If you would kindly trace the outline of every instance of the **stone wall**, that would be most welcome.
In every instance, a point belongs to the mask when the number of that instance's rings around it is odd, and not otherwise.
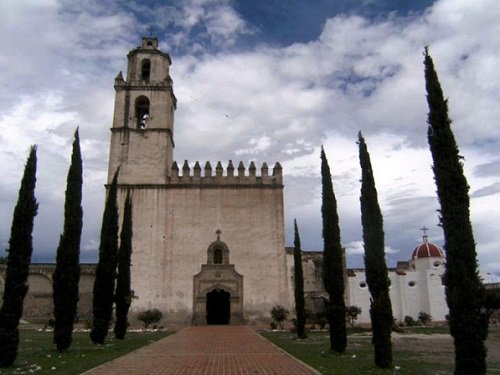
[[[169,321],[191,324],[193,308],[193,277],[200,272],[202,265],[207,263],[207,249],[217,238],[216,231],[220,231],[220,239],[228,246],[230,263],[235,265],[235,271],[243,276],[243,294],[244,320],[251,322],[268,318],[271,307],[277,304],[288,305],[287,273],[284,246],[283,189],[281,184],[262,186],[240,186],[236,184],[220,184],[208,187],[193,182],[152,188],[144,187],[128,187],[132,193],[134,226],[132,264],[132,288],[138,298],[134,300],[131,309],[133,313],[144,309],[160,308]],[[120,197],[123,204],[126,188],[122,186]]]
[[[53,318],[53,306],[52,275],[55,269],[55,264],[31,264],[28,279],[29,289],[24,301],[23,314],[23,319],[29,322],[42,323],[46,323],[49,319]],[[81,264],[81,273],[79,286],[80,290],[80,299],[78,305],[79,319],[87,319],[91,317],[92,311],[92,292],[95,275],[95,264]],[[6,264],[0,264],[0,298],[3,297],[6,268]]]

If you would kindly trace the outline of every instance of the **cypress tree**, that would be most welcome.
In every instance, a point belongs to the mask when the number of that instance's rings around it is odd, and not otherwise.
[[[32,146],[26,163],[16,206],[14,210],[9,243],[3,301],[0,311],[0,367],[7,367],[13,364],[17,356],[19,341],[19,335],[18,326],[22,315],[24,298],[28,290],[27,282],[32,252],[32,235],[34,219],[37,213],[38,205],[35,198],[36,170],[37,165],[36,146]]]
[[[116,316],[116,320],[114,330],[115,337],[118,339],[124,339],[128,325],[128,321],[127,317],[132,298],[132,293],[130,285],[130,273],[132,246],[132,202],[129,192],[127,192],[124,209],[123,220],[120,238],[120,247],[118,253],[118,269],[116,290],[115,294]]]
[[[325,289],[329,296],[329,300],[327,304],[327,319],[329,324],[330,338],[330,346],[331,350],[339,353],[345,352],[347,342],[345,313],[346,309],[345,305],[344,294],[345,288],[343,256],[341,244],[339,222],[336,199],[334,194],[329,165],[323,147],[321,151],[322,199],[322,214],[324,246],[323,258],[324,282]]]
[[[391,333],[393,322],[392,308],[389,293],[389,282],[387,267],[385,262],[384,243],[383,220],[378,200],[370,158],[365,141],[360,131],[358,135],[359,156],[362,174],[361,198],[360,196],[365,258],[366,279],[371,296],[370,314],[372,327],[372,342],[374,346],[376,367],[387,368],[392,367],[392,352]]]
[[[433,168],[440,206],[440,223],[444,232],[446,259],[446,268],[444,280],[447,303],[449,308],[449,318],[450,332],[454,339],[455,351],[455,375],[470,374],[486,374],[486,350],[484,342],[488,333],[488,322],[487,315],[484,311],[485,292],[478,273],[475,245],[470,218],[469,207],[468,184],[463,172],[461,157],[451,127],[451,121],[448,116],[448,103],[444,97],[432,59],[426,47],[424,61],[427,98],[429,108],[428,119],[428,141],[433,159]]]
[[[74,134],[74,141],[72,147],[71,165],[68,171],[64,213],[64,227],[57,250],[56,266],[53,276],[54,315],[55,319],[54,334],[54,341],[58,351],[62,352],[71,346],[73,326],[76,317],[79,297],[79,288],[80,270],[79,261],[83,211],[81,206],[82,196],[82,161],[80,147],[78,128]]]
[[[297,223],[294,218],[294,280],[295,282],[294,287],[295,305],[297,324],[297,334],[298,338],[303,339],[306,337],[305,328],[306,319],[305,314],[304,285],[302,262],[302,255],[300,239]]]
[[[118,219],[117,196],[117,181],[119,170],[117,170],[109,187],[104,211],[100,237],[99,256],[93,290],[93,326],[90,333],[90,337],[94,343],[102,344],[105,340],[112,317],[113,300],[116,276],[118,241]]]

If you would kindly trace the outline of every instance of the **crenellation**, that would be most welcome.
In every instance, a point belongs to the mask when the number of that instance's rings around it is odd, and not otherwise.
[[[205,166],[204,170],[205,168],[204,175],[206,177],[211,177],[212,175],[212,169],[211,165],[209,161],[207,161],[205,165]]]
[[[171,168],[171,176],[177,178],[179,177],[179,169],[178,165],[176,161],[174,161]]]
[[[239,161],[237,177],[234,172],[235,169],[232,160],[229,161],[225,170],[221,162],[218,161],[215,168],[215,175],[212,174],[212,167],[209,161],[206,162],[204,168],[204,176],[201,176],[201,167],[199,161],[196,161],[192,169],[192,173],[188,161],[185,160],[182,167],[182,175],[179,174],[179,168],[177,162],[173,162],[170,175],[167,184],[174,185],[195,185],[199,184],[204,185],[215,185],[219,184],[226,185],[244,185],[248,186],[263,185],[267,185],[282,186],[282,168],[280,164],[276,163],[270,175],[268,165],[265,161],[260,168],[260,176],[257,175],[257,169],[254,161],[250,162],[248,169],[248,175],[246,175],[246,169],[242,161]]]
[[[282,181],[283,173],[283,169],[280,163],[278,162],[276,162],[274,167],[272,176]]]
[[[244,177],[245,175],[245,169],[244,165],[242,161],[240,161],[238,167],[238,177]]]
[[[220,161],[219,160],[216,166],[216,177],[222,177],[223,175],[223,169],[222,165]]]
[[[263,177],[267,177],[268,175],[268,166],[266,162],[264,162],[261,169],[261,176]]]
[[[189,177],[190,175],[190,168],[187,160],[185,160],[182,169],[182,177]]]
[[[227,176],[230,177],[234,177],[234,167],[232,163],[232,159],[231,161],[230,159],[227,167]]]
[[[196,161],[195,165],[193,169],[194,169],[194,177],[197,178],[201,178],[201,169],[200,165],[198,161]]]
[[[250,164],[249,169],[249,177],[256,177],[256,168],[254,163],[253,160]]]

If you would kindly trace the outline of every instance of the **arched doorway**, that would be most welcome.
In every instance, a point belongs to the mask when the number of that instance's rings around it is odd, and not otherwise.
[[[193,311],[192,322],[194,325],[217,324],[244,324],[243,303],[243,276],[236,271],[234,265],[229,263],[229,250],[226,244],[219,240],[220,231],[217,232],[218,239],[210,245],[207,250],[207,263],[201,265],[201,269],[199,273],[193,276]]]
[[[222,289],[215,289],[210,292],[206,294],[206,314],[207,324],[212,325],[222,325],[229,324],[230,320],[231,311],[230,310],[230,293]]]

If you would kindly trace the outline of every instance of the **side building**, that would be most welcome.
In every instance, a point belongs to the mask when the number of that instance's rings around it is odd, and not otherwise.
[[[443,251],[437,246],[429,242],[427,236],[423,236],[423,242],[413,249],[410,260],[398,262],[397,267],[388,269],[388,274],[390,281],[390,293],[393,315],[397,321],[402,322],[406,316],[411,316],[416,321],[420,312],[424,312],[432,316],[433,321],[440,322],[445,321],[448,310],[445,297],[445,290],[442,278],[445,271],[445,260]],[[322,252],[303,252],[303,261],[306,308],[311,313],[319,313],[324,310],[324,302],[328,296],[323,287],[322,262]],[[365,324],[370,323],[370,294],[366,280],[365,268],[351,268],[346,270],[346,285],[345,300],[347,306],[359,306],[362,311],[357,322]],[[293,249],[287,247],[287,262],[289,269],[289,288],[293,291]]]

